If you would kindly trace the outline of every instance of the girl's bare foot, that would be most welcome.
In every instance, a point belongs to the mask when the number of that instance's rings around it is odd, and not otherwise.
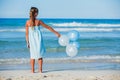
[[[33,73],[35,73],[33,68],[31,71]]]
[[[42,73],[42,70],[39,70],[40,73]]]
[[[33,73],[34,73],[34,71],[30,71]]]

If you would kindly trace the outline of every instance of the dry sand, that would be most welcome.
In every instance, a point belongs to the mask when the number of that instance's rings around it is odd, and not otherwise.
[[[55,71],[45,71],[42,73],[34,72],[36,73],[31,73],[30,70],[8,70],[4,71],[0,71],[0,80],[120,80],[120,71],[118,70],[71,70]]]

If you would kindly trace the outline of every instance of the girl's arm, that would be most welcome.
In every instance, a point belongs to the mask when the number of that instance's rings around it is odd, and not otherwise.
[[[28,23],[27,21],[25,26],[26,30],[26,41],[29,49],[29,42],[28,33],[29,29],[28,31],[29,26],[28,28]]]
[[[47,25],[41,21],[39,21],[40,25],[41,25],[46,28],[52,32],[56,34],[56,36],[60,37],[61,35],[51,27]]]

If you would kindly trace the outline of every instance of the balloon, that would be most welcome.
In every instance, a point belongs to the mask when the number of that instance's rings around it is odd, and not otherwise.
[[[72,57],[76,56],[78,52],[77,47],[73,46],[75,45],[68,44],[66,48],[66,52],[68,56]]]
[[[77,41],[75,40],[79,39],[79,32],[75,30],[71,30],[73,31],[68,32],[69,39],[72,41]]]
[[[81,48],[80,47],[80,43],[76,41],[74,42],[70,42],[70,44],[78,48],[77,49]]]
[[[69,39],[66,35],[62,35],[59,39],[58,41],[61,46],[67,46],[65,45],[69,44]]]

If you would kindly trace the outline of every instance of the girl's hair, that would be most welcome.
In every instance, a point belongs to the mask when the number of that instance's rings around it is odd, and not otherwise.
[[[38,13],[38,9],[35,7],[31,7],[30,12],[30,19],[32,20],[32,24],[31,22],[30,26],[35,26],[35,18],[36,18],[35,14]]]

